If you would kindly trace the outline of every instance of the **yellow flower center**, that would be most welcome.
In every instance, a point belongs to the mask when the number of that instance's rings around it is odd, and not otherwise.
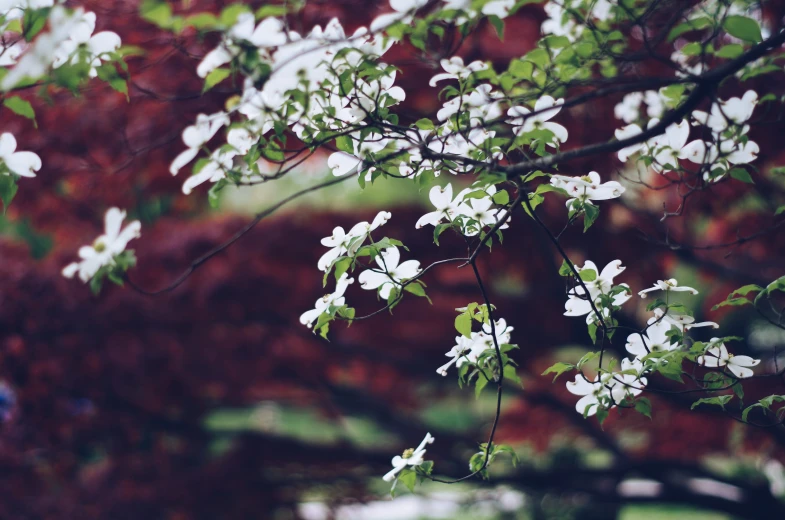
[[[106,245],[100,240],[96,240],[96,241],[93,246],[93,248],[96,252],[100,253],[106,250]]]
[[[403,452],[402,458],[407,459],[411,458],[413,455],[415,450],[413,448],[409,448]]]

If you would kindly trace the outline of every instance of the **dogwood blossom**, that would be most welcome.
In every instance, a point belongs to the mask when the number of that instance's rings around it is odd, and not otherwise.
[[[507,229],[509,226],[509,221],[511,213],[500,208],[493,208],[494,203],[491,196],[496,192],[496,188],[492,186],[485,191],[490,195],[482,198],[472,198],[458,206],[456,214],[462,216],[462,233],[466,236],[475,236],[479,234],[482,228],[495,226],[499,220],[504,219],[504,223],[498,229]]]
[[[53,68],[58,68],[67,63],[77,63],[82,59],[78,52],[80,48],[86,51],[90,65],[89,77],[97,77],[96,67],[100,66],[102,61],[107,55],[116,51],[121,47],[121,37],[112,31],[104,31],[94,34],[96,19],[95,13],[87,12],[81,18],[70,33],[68,39],[62,42],[54,54]]]
[[[569,392],[582,398],[576,402],[575,408],[578,413],[588,416],[586,417],[595,415],[600,405],[610,397],[610,392],[613,385],[607,378],[602,379],[596,376],[593,380],[588,380],[584,375],[578,374],[573,382],[566,382],[566,387]]]
[[[717,323],[709,321],[696,323],[695,318],[687,314],[677,313],[669,309],[667,312],[660,308],[655,308],[653,312],[656,318],[676,326],[681,332],[694,328],[711,327],[715,329],[720,328]]]
[[[651,167],[657,172],[661,172],[669,167],[674,168],[678,167],[680,158],[684,158],[682,151],[687,141],[690,131],[689,123],[686,119],[677,124],[673,124],[668,126],[663,134],[654,137],[647,142],[646,146],[649,150],[653,160]],[[659,119],[654,118],[649,121],[648,128],[652,127],[659,123]]]
[[[49,31],[39,34],[15,65],[3,78],[0,84],[0,89],[7,91],[13,88],[26,78],[36,79],[42,76],[52,64],[55,58],[55,54],[60,45],[65,41],[81,22],[84,12],[81,7],[70,11],[59,5],[55,5],[49,12],[48,21]]]
[[[318,269],[322,271],[327,271],[330,267],[335,259],[344,254],[353,256],[369,236],[372,231],[385,224],[391,217],[391,212],[381,211],[376,216],[370,224],[366,221],[359,222],[352,227],[347,234],[341,226],[335,227],[332,235],[321,240],[321,244],[330,248],[319,260],[317,264]]]
[[[749,90],[740,98],[736,97],[732,97],[726,100],[713,103],[708,113],[704,111],[697,110],[693,111],[692,115],[695,120],[702,125],[709,127],[714,133],[720,133],[726,130],[731,124],[740,125],[747,121],[752,115],[756,106],[758,98],[758,94],[754,90]]]
[[[465,363],[476,364],[481,354],[487,350],[494,349],[497,342],[499,346],[510,343],[513,327],[508,326],[504,318],[494,322],[495,334],[495,343],[493,332],[489,323],[484,324],[480,332],[472,332],[469,338],[463,335],[456,337],[456,344],[445,356],[452,358],[449,362],[439,367],[436,371],[439,375],[446,376],[449,368],[454,365],[459,368]]]
[[[621,265],[621,260],[615,260],[608,264],[600,271],[592,261],[586,261],[583,267],[578,272],[593,271],[597,274],[593,281],[583,281],[590,294],[586,295],[584,287],[579,285],[568,291],[568,299],[565,305],[565,315],[574,317],[587,315],[587,323],[592,323],[597,319],[592,309],[592,302],[597,303],[601,294],[610,294],[613,287],[614,278],[623,272],[626,268]],[[620,306],[631,298],[627,284],[619,284],[627,289],[614,296],[612,302],[614,306]]]
[[[424,461],[424,456],[426,452],[426,446],[433,443],[435,439],[430,433],[426,433],[426,436],[416,449],[408,449],[403,452],[402,456],[395,456],[391,462],[393,469],[382,477],[385,482],[389,482],[395,479],[398,473],[408,466],[420,466]]]
[[[567,207],[572,208],[575,202],[590,203],[596,200],[607,200],[620,197],[625,192],[625,188],[619,183],[615,181],[609,181],[602,184],[599,174],[592,170],[588,175],[580,177],[574,177],[556,174],[551,176],[551,185],[558,188],[565,190],[571,198],[567,202]]]
[[[714,368],[727,367],[737,378],[747,378],[752,377],[753,373],[751,368],[756,366],[760,363],[760,359],[754,359],[749,356],[743,355],[737,356],[729,353],[724,343],[720,342],[719,338],[712,338],[709,344],[711,345],[702,356],[698,357],[697,363],[708,368]]]
[[[220,45],[205,55],[197,68],[198,76],[204,78],[215,69],[229,62],[240,53],[241,49],[239,43],[245,41],[261,49],[277,46],[286,43],[288,35],[283,31],[284,25],[278,18],[268,17],[262,20],[256,28],[253,13],[240,13],[234,26],[229,30],[225,39]]]
[[[557,100],[550,96],[544,95],[537,100],[534,107],[534,113],[526,107],[520,106],[515,106],[509,109],[507,114],[511,119],[509,121],[513,128],[515,135],[520,136],[538,129],[548,130],[554,134],[553,140],[546,143],[550,146],[555,147],[557,142],[564,143],[568,138],[568,132],[565,127],[557,123],[550,122],[560,111],[565,101],[561,98]]]
[[[354,279],[349,277],[345,272],[337,282],[335,291],[320,298],[315,302],[314,309],[307,311],[301,315],[300,322],[310,328],[313,326],[313,322],[317,320],[321,314],[327,311],[332,307],[342,307],[345,303],[345,299],[344,294],[349,285],[353,283]]]
[[[466,79],[474,73],[480,71],[488,69],[488,65],[480,61],[475,61],[465,66],[463,59],[459,56],[454,56],[449,59],[442,59],[440,63],[445,72],[436,75],[432,77],[429,83],[430,87],[435,87],[438,82],[449,79],[454,79],[462,81]]]
[[[382,30],[391,25],[398,22],[405,23],[411,21],[413,12],[426,4],[429,0],[390,0],[390,6],[394,12],[383,14],[375,18],[370,25],[370,31],[375,32]]]
[[[674,343],[667,334],[672,329],[673,324],[665,320],[653,317],[648,320],[648,325],[645,334],[630,334],[627,339],[626,350],[635,357],[641,358],[653,352],[671,351],[679,348],[678,343]]]
[[[684,292],[689,292],[693,294],[698,294],[697,290],[693,288],[685,286],[679,286],[677,280],[673,278],[666,280],[658,280],[651,288],[639,291],[638,295],[642,298],[647,298],[646,294],[650,292],[657,291]]]
[[[105,232],[95,240],[91,246],[84,246],[79,249],[78,254],[81,260],[67,265],[62,271],[63,276],[71,278],[78,273],[80,279],[86,283],[103,267],[114,264],[114,258],[125,250],[128,244],[132,239],[140,237],[141,223],[137,220],[131,222],[122,230],[122,223],[126,216],[126,212],[117,208],[110,208],[105,215]]]
[[[375,259],[379,269],[372,268],[362,272],[358,278],[362,288],[368,290],[373,290],[378,289],[380,297],[384,299],[388,299],[393,288],[401,285],[403,281],[413,278],[421,271],[420,266],[420,262],[415,260],[410,260],[400,263],[400,252],[397,247],[392,246],[383,250]]]
[[[429,198],[436,210],[423,215],[417,222],[415,226],[418,229],[426,225],[436,225],[446,219],[451,221],[459,211],[465,195],[471,191],[471,188],[464,189],[453,199],[452,195],[453,191],[452,185],[448,183],[445,187],[435,186],[429,191]]]
[[[576,403],[576,411],[588,417],[595,415],[600,407],[607,406],[612,409],[629,396],[636,396],[640,394],[647,383],[647,379],[642,376],[643,366],[638,360],[622,359],[619,373],[605,373],[590,380],[581,374],[577,375],[574,381],[566,383],[567,390],[571,393],[582,397]],[[622,372],[636,372],[626,374]]]
[[[35,177],[35,172],[39,171],[42,165],[42,161],[38,155],[32,152],[26,151],[16,151],[17,146],[17,142],[15,138],[11,133],[6,132],[0,135],[0,162],[4,163],[10,173],[23,177]]]
[[[218,112],[210,115],[198,114],[196,124],[186,127],[182,133],[182,139],[184,143],[188,148],[176,157],[171,164],[170,171],[171,175],[176,175],[180,169],[192,161],[196,156],[202,146],[212,139],[221,127],[230,123],[228,115],[224,112]]]

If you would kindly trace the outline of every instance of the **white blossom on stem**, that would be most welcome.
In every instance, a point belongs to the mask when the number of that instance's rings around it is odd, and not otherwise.
[[[123,252],[131,240],[140,237],[141,223],[137,220],[131,222],[122,230],[122,223],[127,213],[117,208],[110,208],[105,215],[105,232],[95,240],[91,246],[82,246],[77,253],[81,260],[70,264],[61,271],[64,277],[71,278],[78,273],[80,279],[86,283],[97,273],[99,269],[105,266],[114,264],[114,257]]]
[[[642,298],[646,298],[647,293],[655,291],[678,292],[689,292],[692,294],[698,294],[697,290],[693,288],[685,286],[679,286],[677,280],[673,278],[666,280],[658,280],[651,288],[639,291],[638,295]]]
[[[391,462],[393,469],[382,477],[385,482],[392,482],[398,473],[408,466],[418,466],[424,462],[424,456],[426,452],[426,446],[433,443],[435,439],[430,433],[426,433],[426,436],[417,448],[404,450],[402,456],[395,456]]]
[[[393,288],[400,287],[403,281],[413,278],[421,271],[420,266],[420,262],[415,260],[410,260],[400,263],[400,252],[397,247],[392,246],[383,250],[375,259],[379,269],[374,268],[363,271],[358,278],[362,288],[368,290],[373,290],[378,289],[380,297],[387,300]]]
[[[320,298],[315,302],[314,309],[307,311],[301,315],[300,322],[310,328],[313,326],[313,322],[317,320],[321,314],[327,311],[332,307],[342,307],[345,303],[345,299],[344,294],[349,285],[354,282],[354,278],[349,278],[345,272],[337,282],[335,291]]]
[[[512,119],[508,120],[513,127],[514,134],[520,136],[538,129],[548,130],[554,134],[553,140],[546,143],[550,146],[555,147],[557,142],[564,143],[568,138],[568,132],[565,127],[557,123],[550,122],[560,111],[564,102],[561,98],[557,100],[550,96],[544,95],[536,101],[533,113],[528,107],[518,106],[514,106],[508,110],[507,115]]]
[[[0,135],[0,162],[4,163],[8,170],[13,174],[23,177],[35,177],[35,172],[41,169],[42,163],[40,157],[35,153],[27,151],[16,151],[17,146],[17,142],[15,138],[11,133],[6,132]]]
[[[698,357],[697,363],[708,368],[716,368],[727,367],[737,378],[747,378],[752,377],[753,373],[751,368],[756,366],[760,363],[760,359],[754,359],[749,356],[743,355],[737,356],[729,353],[725,345],[717,338],[710,339],[710,346],[702,356]]]
[[[551,185],[566,191],[570,198],[567,202],[567,207],[571,208],[576,201],[587,203],[597,200],[607,200],[620,197],[625,192],[625,188],[619,183],[615,181],[608,181],[602,184],[599,174],[592,170],[588,175],[580,177],[573,177],[555,174],[551,176]]]
[[[321,244],[330,248],[319,260],[317,264],[318,269],[326,272],[335,260],[345,253],[352,257],[369,236],[372,231],[385,224],[391,217],[391,213],[386,211],[381,211],[376,216],[372,222],[363,221],[356,224],[347,232],[340,226],[335,227],[332,235],[321,240]]]
[[[672,328],[673,324],[667,321],[653,317],[648,320],[648,326],[644,335],[635,333],[629,335],[627,339],[626,348],[629,353],[638,358],[644,357],[650,353],[654,352],[671,351],[679,348],[679,344],[673,342],[667,334]]]
[[[488,65],[478,60],[466,65],[460,56],[454,56],[449,59],[443,59],[439,62],[446,73],[440,73],[432,77],[429,83],[430,87],[435,87],[438,82],[449,79],[454,79],[462,81],[466,79],[474,73],[480,71],[488,69]]]
[[[180,169],[192,161],[199,152],[200,148],[210,140],[218,131],[222,127],[230,123],[228,115],[224,112],[218,112],[210,115],[199,114],[195,124],[185,128],[182,134],[182,139],[184,143],[188,148],[176,157],[171,164],[170,171],[171,175],[176,175]]]

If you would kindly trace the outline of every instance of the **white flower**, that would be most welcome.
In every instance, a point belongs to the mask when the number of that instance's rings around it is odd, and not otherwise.
[[[300,322],[310,328],[313,326],[313,322],[317,320],[322,313],[329,311],[330,307],[342,307],[345,303],[344,293],[349,285],[354,282],[354,278],[349,278],[345,272],[337,282],[335,291],[320,298],[315,303],[315,308],[302,314],[300,318]]]
[[[222,150],[219,148],[212,153],[208,162],[197,172],[193,175],[187,178],[183,185],[182,190],[185,195],[189,195],[194,188],[208,181],[214,183],[226,177],[226,172],[232,168],[234,164],[234,159],[237,154],[235,150]]]
[[[741,125],[751,117],[756,105],[758,98],[757,92],[749,90],[741,98],[733,97],[727,100],[712,104],[711,108],[709,113],[697,110],[693,112],[693,118],[699,123],[708,127],[716,134],[723,132],[732,124]]]
[[[673,323],[653,317],[648,320],[648,326],[645,335],[635,333],[628,336],[626,346],[627,351],[634,356],[641,358],[652,352],[672,351],[680,347],[677,343],[673,343],[667,334],[673,326]]]
[[[698,294],[697,290],[693,288],[685,286],[679,286],[676,279],[671,278],[667,280],[658,280],[651,288],[639,291],[638,295],[642,298],[646,298],[646,293],[657,291],[684,292],[689,292],[693,294]]]
[[[118,50],[121,45],[121,37],[112,31],[104,31],[94,34],[96,19],[95,13],[87,11],[70,33],[69,38],[60,45],[54,54],[53,68],[58,68],[67,63],[78,63],[80,59],[78,51],[80,47],[84,47],[88,54],[91,67],[89,71],[89,77],[97,77],[96,67],[100,66],[102,60],[105,56]]]
[[[505,222],[501,225],[499,229],[507,229],[509,226],[509,221],[511,213],[501,208],[492,208],[493,204],[492,196],[497,192],[495,186],[491,186],[485,189],[488,196],[480,198],[473,198],[458,205],[455,211],[455,216],[460,216],[464,217],[462,221],[463,227],[462,231],[465,236],[474,236],[480,233],[481,228],[495,226],[500,219],[504,218]],[[456,200],[460,199],[460,193]],[[470,222],[472,220],[476,222]]]
[[[600,377],[589,380],[579,373],[574,381],[566,383],[567,390],[572,394],[582,396],[576,404],[576,411],[587,416],[595,415],[600,406],[606,406],[610,404],[609,408],[613,408],[621,402],[628,396],[636,396],[640,394],[647,383],[647,379],[642,376],[643,365],[636,360],[623,359],[621,363],[621,372],[609,374],[604,374]],[[621,374],[626,371],[634,371],[636,374]]]
[[[622,141],[633,137],[642,133],[642,129],[636,124],[631,124],[615,130],[614,134],[618,141]],[[644,147],[644,143],[635,143],[619,150],[618,157],[621,162],[626,162],[630,156],[640,151]]]
[[[98,237],[91,246],[84,246],[79,249],[78,254],[81,260],[70,264],[63,269],[62,273],[66,278],[71,278],[78,273],[81,280],[86,283],[96,274],[101,267],[114,264],[114,257],[124,251],[129,241],[140,236],[141,223],[137,220],[131,222],[121,231],[122,223],[127,213],[117,208],[110,208],[105,215],[105,229],[104,234]]]
[[[417,222],[415,226],[418,229],[426,225],[436,225],[445,219],[452,220],[457,213],[465,195],[471,191],[471,188],[464,189],[453,199],[452,194],[453,192],[452,185],[448,183],[445,187],[435,186],[429,191],[429,198],[436,210],[422,216]]]
[[[569,392],[575,395],[582,396],[576,403],[576,411],[587,416],[593,416],[597,411],[602,401],[606,401],[610,394],[610,390],[613,386],[612,382],[604,382],[597,378],[591,381],[587,380],[582,374],[578,374],[573,382],[566,382],[566,387]]]
[[[35,153],[27,151],[16,152],[17,142],[14,136],[7,132],[0,135],[0,162],[3,162],[11,173],[24,177],[35,177],[35,172],[41,169],[42,163],[40,157]]]
[[[488,349],[495,349],[494,336],[491,329],[490,324],[484,324],[480,332],[472,332],[470,338],[463,336],[456,337],[456,345],[448,352],[444,355],[453,359],[435,371],[442,376],[447,376],[447,371],[454,363],[459,369],[464,363],[477,364],[479,356]],[[500,345],[509,344],[513,327],[508,327],[504,318],[494,322],[496,342]]]
[[[488,84],[481,84],[473,91],[467,95],[455,97],[444,103],[443,108],[437,112],[437,119],[440,121],[446,121],[453,115],[461,111],[468,111],[470,122],[478,120],[484,123],[488,121],[493,120],[501,116],[501,94],[493,92],[493,87]]]
[[[261,55],[265,56],[264,49],[281,45],[287,42],[287,35],[284,31],[284,24],[277,18],[269,17],[262,20],[258,26],[254,28],[255,19],[253,13],[242,13],[238,17],[234,26],[228,31],[226,39],[217,47],[204,56],[197,68],[197,75],[203,79],[213,70],[229,62],[242,51],[238,43],[243,41],[252,44],[261,50]]]
[[[317,264],[318,269],[326,272],[332,264],[335,259],[346,253],[350,256],[353,256],[370,234],[374,230],[383,225],[391,218],[391,212],[381,211],[376,216],[370,224],[366,221],[360,222],[351,228],[348,233],[340,226],[334,228],[332,235],[321,240],[321,244],[330,248],[319,260]]]
[[[607,200],[620,197],[625,192],[625,188],[619,183],[615,181],[609,181],[605,183],[601,183],[600,175],[596,172],[592,171],[587,176],[579,177],[573,177],[555,174],[551,176],[551,184],[555,187],[565,190],[571,198],[567,202],[567,207],[571,208],[575,201],[587,202],[590,203],[594,200]]]
[[[684,314],[679,314],[669,310],[666,314],[661,308],[656,308],[653,310],[655,317],[676,326],[681,332],[694,328],[706,327],[709,326],[716,329],[720,327],[716,322],[701,322],[695,323],[694,317]]]
[[[724,344],[717,338],[711,338],[710,343],[711,347],[706,350],[705,354],[697,358],[697,363],[708,368],[712,368],[727,367],[737,378],[750,378],[753,374],[751,367],[757,366],[761,361],[745,355],[737,356],[730,354]]]
[[[568,137],[568,132],[565,127],[557,123],[549,122],[553,117],[559,113],[564,102],[561,98],[557,100],[550,96],[546,95],[539,98],[535,104],[533,116],[531,110],[522,106],[515,106],[509,109],[507,113],[512,119],[509,121],[513,128],[514,133],[518,136],[531,132],[537,129],[548,130],[554,134],[554,139],[547,144],[555,147],[555,142],[565,142]]]
[[[667,127],[664,134],[652,138],[646,144],[652,156],[654,161],[651,166],[656,172],[661,172],[668,166],[676,169],[679,165],[679,159],[684,157],[682,150],[685,147],[690,131],[689,123],[686,119],[677,124],[672,124]],[[649,121],[648,128],[651,128],[659,123],[659,119],[654,118]]]
[[[456,345],[451,348],[444,356],[452,358],[449,362],[439,367],[436,371],[438,375],[446,376],[449,368],[455,364],[458,368],[467,362],[471,363],[475,363],[479,354],[472,349],[477,346],[472,338],[468,338],[463,335],[456,337]]]
[[[421,271],[420,267],[420,262],[415,260],[409,260],[399,264],[400,260],[400,253],[397,247],[391,246],[382,251],[375,259],[379,269],[369,269],[361,273],[358,279],[362,288],[368,290],[374,290],[378,288],[380,297],[386,300],[395,286],[400,286],[403,281],[413,278]]]
[[[565,316],[580,316],[587,315],[587,323],[592,323],[598,318],[593,313],[591,302],[597,303],[600,295],[609,294],[613,287],[614,278],[626,269],[619,260],[614,260],[608,264],[600,271],[592,261],[586,261],[583,267],[578,272],[593,271],[597,274],[595,280],[583,282],[589,292],[587,296],[583,287],[579,285],[568,291],[568,299],[565,305]],[[627,290],[614,296],[612,303],[616,306],[620,306],[631,298],[631,294]],[[620,285],[628,289],[625,283]],[[606,310],[603,314],[607,314]]]
[[[397,22],[408,23],[412,18],[411,12],[415,11],[426,4],[429,0],[390,0],[390,5],[394,12],[383,14],[377,17],[371,22],[370,27],[371,32],[376,32],[383,30]]]
[[[640,114],[639,111],[641,103],[643,102],[643,93],[639,92],[633,92],[624,96],[621,102],[614,106],[614,116],[628,124],[640,118]]]
[[[437,82],[449,79],[465,80],[475,72],[488,69],[488,65],[480,61],[475,61],[465,66],[463,60],[460,56],[455,56],[449,59],[442,59],[440,63],[442,67],[446,72],[438,74],[432,77],[429,83],[430,87],[435,87]]]
[[[64,7],[57,5],[50,10],[48,19],[50,31],[39,34],[32,44],[13,68],[2,80],[0,84],[0,89],[8,91],[13,88],[26,78],[36,79],[42,76],[52,64],[57,49],[69,36],[71,32],[81,21],[84,12],[80,7],[69,13]]]
[[[500,18],[504,18],[508,16],[510,10],[515,6],[515,0],[492,0],[484,5],[482,8],[482,13],[487,16],[491,16],[494,15]]]
[[[202,146],[208,142],[217,132],[223,126],[229,124],[229,116],[224,112],[219,112],[209,115],[199,114],[195,124],[185,128],[182,134],[182,139],[184,143],[188,148],[176,157],[173,161],[170,167],[170,173],[175,176],[179,170],[194,159]]]
[[[424,456],[426,452],[426,446],[433,443],[435,439],[430,433],[426,433],[426,436],[416,449],[408,449],[404,451],[403,456],[395,456],[391,462],[393,469],[382,477],[384,481],[389,482],[395,479],[397,474],[407,466],[418,466],[424,462]]]

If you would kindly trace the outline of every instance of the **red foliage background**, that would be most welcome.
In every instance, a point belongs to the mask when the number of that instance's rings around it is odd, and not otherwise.
[[[235,88],[227,83],[203,97],[195,69],[199,57],[214,44],[190,32],[174,37],[139,19],[136,1],[84,2],[98,17],[99,28],[117,31],[125,44],[143,47],[145,55],[128,59],[131,72],[130,101],[97,81],[78,97],[53,91],[51,105],[34,98],[39,126],[3,113],[2,131],[12,131],[24,149],[39,153],[45,166],[36,179],[24,179],[7,218],[13,223],[28,219],[36,234],[50,236],[54,247],[43,259],[32,259],[29,246],[13,237],[0,238],[0,376],[14,389],[18,402],[0,432],[0,518],[170,519],[263,518],[266,512],[295,507],[303,491],[328,484],[337,499],[366,497],[365,479],[385,473],[391,454],[412,443],[426,430],[417,414],[434,399],[455,395],[472,401],[471,391],[458,394],[453,380],[434,377],[453,336],[454,308],[479,298],[471,271],[446,265],[426,277],[433,305],[411,297],[389,315],[333,330],[328,344],[300,325],[297,318],[318,296],[322,276],[314,267],[321,252],[318,242],[336,225],[349,225],[368,216],[340,204],[328,213],[283,212],[263,222],[239,242],[203,266],[175,292],[153,298],[110,286],[97,299],[78,283],[59,275],[79,244],[92,242],[107,207],[118,205],[144,220],[143,237],[135,243],[140,263],[131,275],[139,285],[154,289],[171,281],[193,260],[244,225],[243,218],[205,213],[204,191],[185,198],[179,191],[182,179],[169,176],[168,165],[181,148],[180,133],[200,113],[217,111]],[[532,221],[518,213],[502,245],[480,258],[480,269],[491,278],[492,300],[512,325],[526,391],[509,394],[499,433],[501,442],[528,443],[543,453],[553,449],[556,438],[587,438],[635,467],[663,461],[690,465],[706,454],[783,453],[784,433],[746,428],[742,445],[730,448],[736,424],[722,414],[704,410],[688,412],[691,397],[653,397],[655,421],[628,412],[610,417],[603,431],[573,411],[574,398],[540,373],[555,360],[554,350],[567,344],[587,345],[583,321],[563,319],[563,280],[555,271],[560,262]],[[690,242],[727,242],[769,225],[756,215],[725,210],[744,190],[774,201],[782,189],[761,174],[753,187],[728,182],[705,196],[695,196],[683,217],[659,223],[662,205],[679,204],[672,191],[648,194],[639,207],[605,206],[602,225],[585,235],[576,229],[564,234],[571,251],[603,264],[618,257],[631,268],[623,277],[635,290],[646,287],[672,265],[691,265],[710,286],[700,313],[719,320],[707,310],[735,287],[781,275],[783,234],[724,251],[667,250],[641,234]],[[316,409],[325,422],[340,422],[344,416],[367,416],[399,439],[389,450],[368,450],[344,442],[328,445],[311,444],[260,430],[237,433],[226,451],[215,452],[216,436],[205,427],[205,419],[214,409],[244,407],[265,401]],[[505,44],[499,43],[490,25],[481,27],[459,50],[466,58],[491,60],[499,68],[534,45],[543,15],[539,8],[527,7],[507,23]],[[403,109],[414,118],[433,112],[440,102],[425,83],[438,65],[406,48],[395,48],[386,59],[405,68],[398,80],[408,94]],[[385,233],[404,241],[423,263],[463,254],[463,244],[447,237],[437,250],[429,233],[413,231],[422,208],[396,208]],[[461,475],[468,454],[487,433],[487,421],[460,433],[430,429],[439,441],[429,450],[443,473]],[[610,136],[617,123],[611,116],[614,99],[571,110],[564,117],[573,147]],[[297,21],[305,28],[337,16],[349,27],[368,21],[380,8],[357,0],[312,1]],[[782,123],[752,129],[752,138],[762,145],[761,166],[777,164]],[[612,171],[619,164],[612,159],[571,164],[565,172]],[[782,391],[782,382],[751,382],[746,391],[753,397]],[[348,295],[362,313],[376,308],[368,294],[353,286]],[[545,212],[556,226],[563,211],[560,200],[545,203]],[[189,10],[221,9],[222,1],[192,1]],[[629,432],[643,434],[646,440],[631,448],[619,440]],[[743,323],[729,323],[725,333],[744,332]],[[538,489],[538,483],[523,476],[519,487]],[[709,217],[699,233],[698,217]]]

